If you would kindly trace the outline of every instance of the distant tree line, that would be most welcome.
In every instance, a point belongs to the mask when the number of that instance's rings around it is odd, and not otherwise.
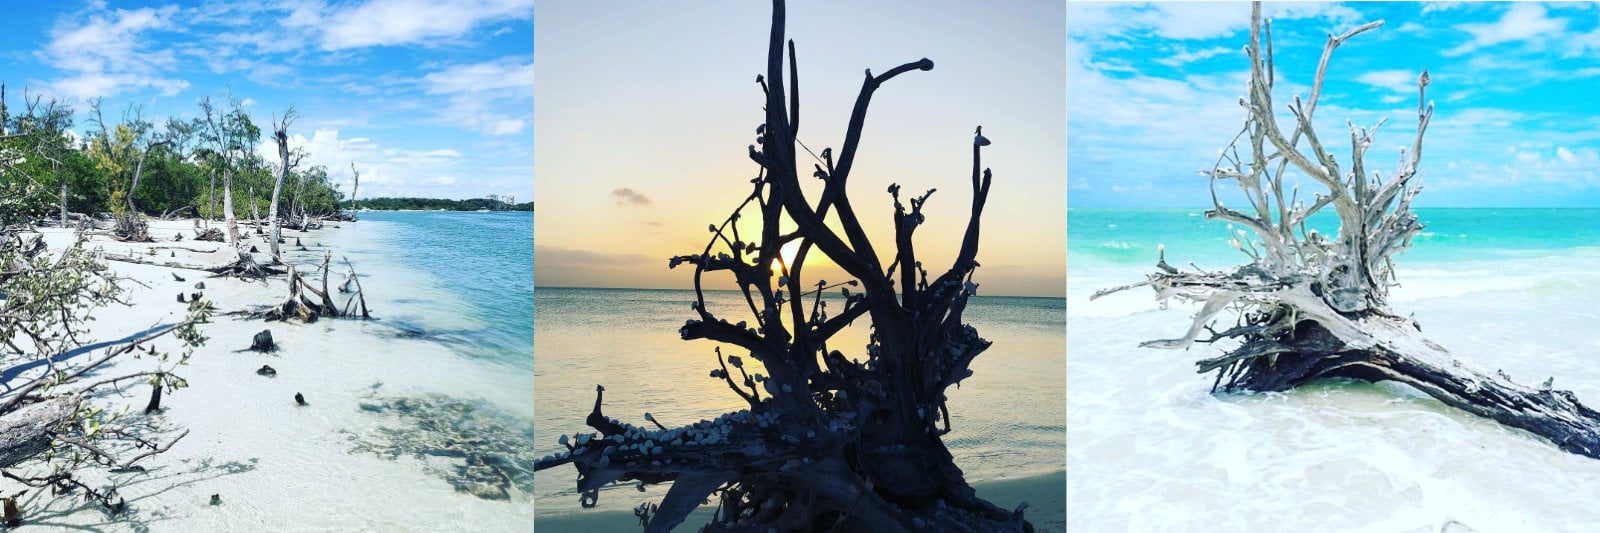
[[[40,217],[60,211],[90,215],[121,214],[131,209],[150,216],[183,215],[222,219],[229,204],[236,219],[267,215],[279,162],[263,158],[256,148],[263,140],[260,129],[237,98],[214,104],[209,97],[200,100],[200,116],[188,121],[170,117],[160,124],[146,120],[139,105],[129,105],[115,121],[107,118],[99,99],[89,100],[83,133],[73,131],[77,115],[70,104],[24,96],[21,107],[0,104],[0,154],[6,154],[0,186],[27,198],[21,210],[27,217]],[[337,213],[344,195],[331,184],[326,167],[292,168],[285,177],[280,200],[290,207],[286,212],[322,216]]]
[[[360,208],[376,210],[427,210],[472,211],[483,209],[495,211],[533,211],[533,202],[510,204],[485,198],[472,198],[459,200],[424,198],[399,198],[379,197],[381,198],[360,199],[358,203]]]

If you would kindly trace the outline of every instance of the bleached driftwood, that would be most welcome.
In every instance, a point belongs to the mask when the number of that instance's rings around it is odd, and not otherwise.
[[[1429,74],[1420,74],[1417,134],[1410,150],[1402,150],[1398,170],[1386,179],[1365,167],[1365,156],[1377,129],[1350,127],[1351,166],[1345,171],[1313,130],[1312,118],[1332,52],[1347,39],[1383,24],[1375,21],[1328,40],[1308,100],[1297,97],[1288,107],[1295,129],[1283,132],[1275,119],[1272,93],[1274,78],[1269,26],[1261,21],[1259,3],[1253,7],[1249,54],[1252,69],[1248,97],[1239,101],[1248,114],[1245,126],[1209,172],[1214,207],[1205,215],[1240,225],[1232,244],[1251,257],[1251,262],[1230,270],[1182,272],[1167,264],[1163,255],[1146,281],[1097,292],[1094,297],[1138,286],[1152,286],[1160,299],[1203,303],[1183,337],[1143,343],[1147,347],[1181,349],[1198,342],[1237,341],[1239,345],[1226,354],[1198,361],[1198,372],[1218,372],[1212,390],[1283,391],[1317,379],[1341,377],[1373,381],[1388,380],[1408,384],[1449,405],[1534,433],[1571,452],[1600,459],[1600,414],[1581,404],[1571,392],[1518,385],[1499,373],[1490,375],[1467,368],[1446,350],[1422,337],[1417,323],[1389,312],[1386,299],[1393,279],[1392,256],[1406,248],[1422,227],[1409,206],[1421,187],[1413,184],[1433,106],[1424,99]],[[1306,227],[1307,219],[1324,208],[1333,207],[1341,224],[1337,235],[1330,238]],[[1216,191],[1218,183],[1231,180],[1239,186],[1250,208],[1243,212],[1225,206]],[[1290,169],[1327,190],[1306,201],[1298,198],[1298,186],[1287,181]],[[1234,325],[1218,332],[1215,324],[1230,315],[1237,317]],[[1310,153],[1299,145],[1303,137]]]

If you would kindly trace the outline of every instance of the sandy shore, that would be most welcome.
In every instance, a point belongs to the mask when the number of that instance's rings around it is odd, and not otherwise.
[[[1065,470],[1047,474],[981,482],[973,484],[979,496],[1002,508],[1015,508],[1018,503],[1026,500],[1030,505],[1025,515],[1040,533],[1065,531]],[[639,529],[639,521],[632,513],[621,511],[596,511],[537,517],[536,526],[541,533],[573,533],[601,531],[626,531]],[[712,508],[704,506],[694,512],[678,530],[693,531],[710,520]],[[626,494],[603,494],[602,497],[630,497]]]
[[[94,312],[93,338],[102,341],[125,339],[181,321],[188,307],[176,295],[202,291],[219,313],[200,329],[211,340],[177,371],[191,386],[166,396],[162,413],[140,414],[149,389],[136,384],[124,395],[101,395],[98,405],[134,404],[132,417],[175,432],[188,429],[190,433],[167,453],[141,461],[147,472],[112,475],[130,510],[114,517],[72,495],[52,496],[36,489],[20,499],[28,526],[63,529],[190,531],[435,531],[439,530],[526,531],[533,519],[531,499],[513,488],[509,500],[486,500],[455,489],[448,478],[465,461],[459,457],[415,453],[415,440],[452,439],[462,435],[417,431],[421,419],[430,427],[460,424],[463,417],[483,426],[531,424],[531,378],[456,353],[447,344],[404,334],[380,318],[401,313],[418,295],[409,273],[374,256],[352,255],[377,321],[321,320],[312,324],[271,323],[223,314],[278,303],[287,295],[283,277],[262,282],[213,277],[199,270],[113,261],[107,264],[126,281],[128,307],[114,305]],[[85,245],[90,249],[185,265],[221,265],[237,257],[224,243],[193,241],[192,221],[151,221],[154,243],[121,243],[99,235]],[[353,246],[332,226],[307,232],[285,231],[284,260],[307,272],[322,262],[323,250],[332,248],[335,262]],[[153,368],[153,360],[122,357],[95,375],[112,376]],[[270,329],[280,349],[268,354],[245,351],[253,334]],[[72,240],[69,230],[41,229],[54,252]],[[163,351],[176,349],[176,340],[162,337],[154,345]],[[68,361],[79,365],[102,352],[93,350]],[[276,368],[276,378],[256,375],[263,364]],[[6,385],[14,387],[32,376],[24,372]],[[302,392],[310,405],[298,406],[292,397]],[[342,268],[336,268],[330,286],[342,281]],[[265,251],[262,237],[250,239]],[[0,484],[9,495],[18,487]],[[213,493],[223,504],[210,505]]]

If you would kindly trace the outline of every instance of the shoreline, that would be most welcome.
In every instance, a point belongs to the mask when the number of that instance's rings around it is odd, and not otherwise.
[[[529,394],[504,364],[475,358],[443,343],[399,329],[415,314],[430,331],[451,318],[413,300],[422,292],[436,305],[441,281],[418,280],[420,273],[385,257],[385,249],[369,239],[384,223],[344,228],[331,221],[322,230],[283,230],[282,258],[312,280],[320,277],[324,250],[332,251],[329,288],[344,280],[341,256],[348,254],[360,276],[374,321],[322,318],[310,324],[271,322],[226,313],[255,310],[282,302],[288,293],[284,275],[258,281],[213,277],[204,271],[106,259],[104,263],[123,280],[125,306],[113,305],[93,310],[88,342],[102,345],[181,321],[188,307],[175,295],[202,291],[217,311],[200,329],[210,340],[176,370],[190,386],[165,395],[160,413],[142,414],[149,387],[139,384],[93,396],[94,405],[111,410],[130,405],[129,418],[174,434],[187,429],[190,433],[165,453],[140,460],[145,472],[112,474],[97,468],[81,470],[83,480],[97,486],[114,483],[129,509],[115,517],[73,495],[34,489],[19,499],[25,526],[122,530],[445,530],[467,522],[484,531],[522,531],[533,522],[531,496],[513,484],[505,494],[481,487],[468,470],[467,456],[492,454],[515,461],[516,430],[526,413]],[[83,243],[86,249],[188,266],[222,265],[237,257],[226,243],[193,241],[193,219],[151,221],[152,243],[123,243],[98,235]],[[94,371],[103,376],[147,370],[156,362],[129,354]],[[71,229],[39,228],[54,254],[73,239]],[[269,354],[248,351],[252,335],[269,329],[278,348]],[[241,239],[265,251],[266,241],[241,220]],[[471,444],[463,436],[475,431],[491,435],[486,444]],[[38,374],[35,368],[10,376],[12,387]],[[162,338],[151,344],[160,351],[175,351],[174,339]],[[277,370],[272,378],[255,373],[264,364]],[[70,366],[93,358],[80,355],[65,361]],[[292,397],[302,392],[308,404],[300,407]],[[0,490],[15,493],[13,484],[0,481]],[[330,294],[341,306],[346,294]],[[212,494],[220,495],[221,505],[210,504]]]
[[[1001,508],[1014,509],[1021,501],[1027,501],[1029,506],[1024,515],[1039,533],[1058,533],[1066,531],[1066,471],[1062,469],[1047,473],[980,481],[972,484],[978,496]],[[638,518],[628,511],[578,511],[568,513],[536,516],[535,527],[545,533],[578,533],[596,531],[624,531],[640,529]],[[679,528],[685,531],[695,530],[709,521],[713,513],[713,506],[703,505],[691,514]],[[659,490],[654,494],[643,494],[638,501],[656,501],[664,491]],[[634,491],[629,490],[620,495],[610,495],[610,497],[630,497]],[[579,497],[574,491],[572,498]]]

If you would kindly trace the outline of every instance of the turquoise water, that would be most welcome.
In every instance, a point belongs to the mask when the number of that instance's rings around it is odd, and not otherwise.
[[[1420,208],[1415,211],[1424,228],[1413,240],[1412,249],[1397,257],[1398,262],[1425,262],[1524,257],[1552,250],[1600,245],[1600,209],[1532,208]],[[1154,264],[1158,243],[1167,246],[1167,260],[1177,266],[1191,261],[1208,268],[1242,262],[1247,257],[1229,246],[1228,222],[1204,218],[1204,209],[1068,209],[1068,261],[1090,267],[1111,265]],[[1326,209],[1308,225],[1330,235],[1337,229],[1337,219]]]
[[[422,291],[401,303],[443,305],[443,312],[461,314],[469,323],[443,327],[429,327],[426,306],[404,305],[399,315],[382,317],[389,324],[456,345],[458,352],[487,358],[524,369],[532,368],[534,298],[531,289],[533,267],[533,214],[529,212],[361,212],[361,221],[346,227],[355,227],[368,222],[380,222],[388,228],[375,236],[372,246],[381,248],[389,260],[406,265],[435,279],[448,297],[441,299]]]
[[[535,368],[535,433],[539,456],[565,450],[555,442],[558,435],[594,431],[582,424],[593,405],[596,384],[606,386],[604,414],[642,425],[645,412],[669,427],[716,417],[747,406],[720,381],[707,376],[716,363],[711,341],[682,341],[676,331],[692,314],[693,290],[596,289],[539,287],[535,292],[536,363]],[[1065,299],[1056,298],[978,297],[972,299],[963,317],[994,345],[972,363],[974,375],[949,392],[952,430],[944,439],[970,482],[1057,471],[1061,468],[1065,429]],[[572,467],[542,471],[535,479],[535,501],[539,515],[571,513],[579,510]],[[640,494],[630,485],[601,490],[600,509],[627,511],[643,501],[660,501],[663,488]],[[830,346],[858,359],[864,350],[868,320],[862,319],[839,335]],[[736,291],[714,291],[707,294],[708,309],[739,309],[746,305]]]

